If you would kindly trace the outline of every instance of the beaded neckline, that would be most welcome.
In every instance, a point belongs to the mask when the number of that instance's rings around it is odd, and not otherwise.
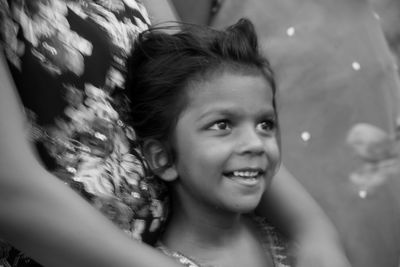
[[[207,266],[203,266],[195,262],[196,261],[188,257],[177,251],[173,251],[168,248],[160,241],[158,241],[156,247],[162,251],[162,252],[168,256],[173,258],[180,262],[183,265],[187,267],[214,267],[209,265]]]

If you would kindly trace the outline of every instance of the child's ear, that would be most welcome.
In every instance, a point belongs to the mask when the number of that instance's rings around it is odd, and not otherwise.
[[[177,179],[178,175],[176,168],[174,164],[170,164],[169,154],[165,146],[158,140],[151,139],[144,141],[143,146],[143,152],[148,164],[154,173],[162,179],[169,182]]]

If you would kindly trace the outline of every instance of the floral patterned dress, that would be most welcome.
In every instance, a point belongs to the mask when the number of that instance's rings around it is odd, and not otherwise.
[[[135,37],[142,31],[148,28],[150,22],[143,5],[135,0],[0,0],[0,43],[24,106],[29,123],[26,127],[44,165],[59,178],[78,192],[108,217],[132,238],[150,243],[155,241],[166,214],[165,204],[166,198],[165,187],[149,175],[135,140],[135,134],[129,123],[128,101],[124,93],[125,61],[131,49]],[[8,248],[5,241],[0,243],[0,266],[33,266],[37,264],[18,251]]]

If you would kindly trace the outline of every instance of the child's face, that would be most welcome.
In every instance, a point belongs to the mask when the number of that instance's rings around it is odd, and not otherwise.
[[[174,148],[176,155],[175,167],[179,175],[178,184],[180,197],[185,201],[226,210],[235,213],[249,212],[257,206],[262,195],[271,180],[280,160],[280,147],[277,139],[279,132],[277,128],[276,114],[273,105],[273,93],[269,84],[262,75],[248,75],[226,72],[224,74],[214,76],[205,82],[199,82],[188,89],[188,105],[182,112],[177,122],[173,137]]]

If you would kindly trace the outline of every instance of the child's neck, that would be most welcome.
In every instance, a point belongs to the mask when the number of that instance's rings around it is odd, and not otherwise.
[[[175,248],[173,244],[176,239],[180,244],[193,243],[198,247],[198,245],[212,247],[224,246],[241,231],[243,224],[241,215],[232,213],[224,212],[216,207],[212,207],[205,205],[198,205],[188,204],[188,201],[182,201],[178,199],[173,199],[172,213],[164,235],[163,236],[163,241],[168,247]],[[184,242],[187,238],[188,242]]]
[[[172,251],[177,251],[193,259],[198,263],[205,266],[228,266],[232,267],[241,266],[272,266],[272,262],[259,242],[257,236],[250,225],[248,218],[239,214],[228,216],[227,214],[221,215],[221,211],[210,212],[210,209],[204,210],[199,207],[188,209],[183,205],[173,205],[173,213],[162,238],[162,242]],[[249,257],[243,257],[238,255],[246,255]]]

